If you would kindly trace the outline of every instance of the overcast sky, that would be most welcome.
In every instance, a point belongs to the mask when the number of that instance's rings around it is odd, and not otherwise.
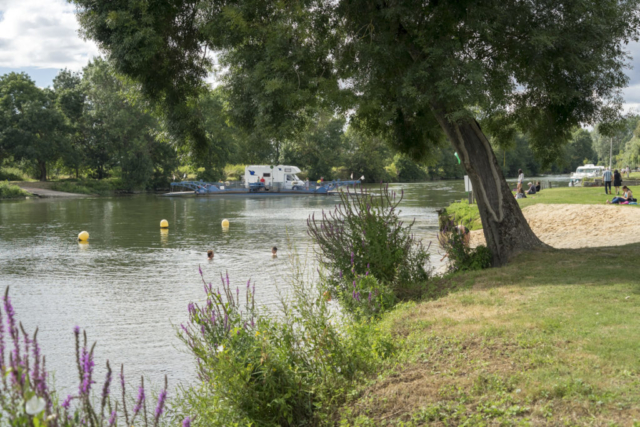
[[[99,55],[99,51],[92,42],[82,40],[78,35],[78,24],[74,14],[74,8],[64,0],[0,0],[0,75],[13,71],[28,73],[40,87],[50,86],[54,77],[62,67],[78,71],[94,56]],[[623,91],[627,108],[640,108],[640,44],[634,44],[628,47],[633,58],[632,67],[627,72],[630,77],[630,86]]]

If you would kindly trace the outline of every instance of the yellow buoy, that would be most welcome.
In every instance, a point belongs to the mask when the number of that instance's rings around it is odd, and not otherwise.
[[[223,228],[228,228],[229,226],[229,221],[227,219],[223,219],[221,224]]]
[[[167,220],[163,219],[162,221],[161,219],[160,226],[162,228],[168,228],[169,226],[169,224]]]
[[[86,231],[82,231],[78,236],[78,240],[82,242],[87,241],[88,241],[89,237],[89,233]]]

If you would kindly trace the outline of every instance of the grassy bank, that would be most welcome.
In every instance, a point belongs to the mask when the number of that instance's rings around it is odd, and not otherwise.
[[[394,336],[400,348],[394,358],[378,368],[379,376],[354,395],[341,412],[341,425],[377,426],[384,425],[422,425],[428,423],[444,425],[634,425],[640,418],[640,343],[637,339],[640,333],[640,287],[635,266],[640,264],[640,244],[609,248],[570,250],[551,250],[520,256],[507,267],[457,275],[451,282],[461,290],[439,300],[402,306],[385,316],[381,327]]]
[[[106,195],[111,194],[119,189],[116,181],[107,179],[99,180],[86,180],[53,182],[50,187],[50,189],[57,191],[74,193],[92,195]]]
[[[540,203],[549,204],[605,204],[607,200],[611,200],[615,195],[605,195],[603,187],[561,187],[543,190],[535,195],[528,195],[526,199],[519,199],[518,202],[522,208]],[[472,230],[482,229],[482,226],[478,210],[476,205],[469,205],[465,199],[460,202],[453,203],[447,208],[447,212],[455,217],[459,222],[460,220]],[[640,187],[635,189],[631,186],[631,190],[635,190],[634,197],[638,198],[640,195]],[[635,205],[627,208],[636,208],[639,206]]]
[[[22,198],[30,195],[30,193],[26,191],[15,185],[9,183],[5,181],[6,182],[0,182],[0,199],[5,199]]]

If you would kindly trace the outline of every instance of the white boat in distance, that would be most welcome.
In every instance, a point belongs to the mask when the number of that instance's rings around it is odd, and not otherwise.
[[[605,167],[603,166],[598,166],[591,164],[586,164],[577,168],[576,172],[572,173],[571,176],[572,179],[580,179],[588,177],[602,177]]]

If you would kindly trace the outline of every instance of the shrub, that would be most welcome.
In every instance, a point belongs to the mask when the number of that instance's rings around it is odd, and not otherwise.
[[[228,275],[222,281],[221,291],[203,280],[206,296],[205,305],[189,304],[189,325],[183,325],[180,335],[196,358],[201,385],[184,391],[182,402],[187,411],[198,413],[193,426],[232,425],[292,426],[316,425],[344,400],[346,394],[363,374],[369,372],[375,361],[388,355],[391,350],[388,338],[373,332],[376,325],[342,320],[316,287],[297,281],[289,291],[292,297],[283,303],[279,315],[264,313],[254,305],[255,286],[248,282],[245,289],[232,289]]]
[[[0,181],[25,181],[29,179],[29,176],[20,169],[15,167],[4,166],[6,167],[0,167]]]
[[[340,192],[340,203],[330,212],[322,211],[322,218],[318,221],[313,214],[307,221],[308,233],[317,245],[319,260],[329,272],[328,283],[333,283],[333,292],[339,293],[344,292],[357,277],[369,273],[392,290],[399,299],[413,296],[430,277],[426,268],[429,257],[427,250],[420,241],[416,240],[411,230],[413,223],[407,224],[400,220],[398,207],[403,197],[403,193],[389,192],[388,186],[381,186],[379,194],[368,193],[363,189]]]
[[[6,181],[4,182],[0,182],[0,199],[19,198],[31,195],[26,191],[15,185],[10,184]]]
[[[109,361],[106,362],[107,374],[98,396],[93,393],[94,353],[95,343],[88,348],[86,332],[81,333],[79,326],[74,328],[77,367],[79,380],[77,393],[68,396],[60,403],[57,393],[49,387],[44,355],[42,355],[37,338],[38,330],[29,335],[16,318],[7,287],[0,310],[0,425],[25,426],[71,427],[76,426],[114,426],[119,418],[125,421],[127,426],[157,426],[166,414],[167,382],[166,376],[164,389],[160,391],[155,408],[147,409],[148,399],[145,394],[143,378],[133,407],[128,409],[125,385],[124,368],[120,371],[121,401],[110,394],[113,376]],[[4,340],[5,332],[10,340],[7,344]]]
[[[445,223],[441,226],[441,230],[438,236],[439,245],[445,252],[450,261],[449,266],[449,272],[477,270],[491,267],[492,261],[492,255],[490,250],[485,246],[481,245],[475,248],[470,248],[467,243],[465,234],[459,230],[455,220],[445,215]]]

